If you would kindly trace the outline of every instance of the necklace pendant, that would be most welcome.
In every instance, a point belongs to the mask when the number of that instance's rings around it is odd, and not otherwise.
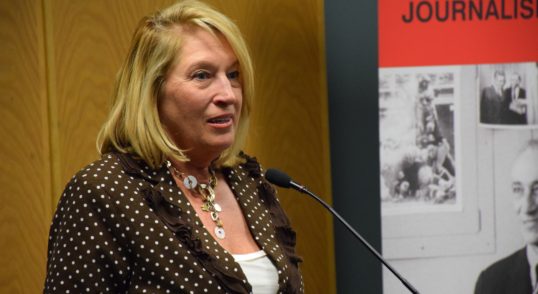
[[[188,189],[194,189],[197,185],[198,183],[196,177],[192,176],[193,175],[188,175],[183,181],[184,186]]]
[[[214,203],[213,206],[216,212],[222,212],[222,208],[221,207],[218,203]]]
[[[221,239],[221,240],[225,238],[225,233],[224,228],[220,227],[216,226],[218,227],[215,227],[214,231],[217,238]]]
[[[217,212],[212,211],[210,215],[211,215],[211,219],[215,222],[220,219],[219,218],[219,217]]]
[[[208,193],[208,194],[207,198],[209,202],[213,203],[213,202],[216,197],[216,195],[213,189],[209,186],[208,185],[206,189],[205,189]]]

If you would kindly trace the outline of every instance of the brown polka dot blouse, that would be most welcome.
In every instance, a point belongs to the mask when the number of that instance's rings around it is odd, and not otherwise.
[[[251,287],[240,267],[231,255],[218,244],[208,232],[164,165],[154,171],[142,161],[128,154],[110,153],[78,172],[67,185],[60,199],[50,230],[47,270],[44,293],[251,293]],[[303,282],[298,266],[301,260],[295,253],[295,234],[275,195],[274,189],[263,179],[260,167],[255,159],[243,154],[245,163],[222,171],[242,210],[255,241],[266,253],[277,269],[279,277],[279,293],[303,293]]]

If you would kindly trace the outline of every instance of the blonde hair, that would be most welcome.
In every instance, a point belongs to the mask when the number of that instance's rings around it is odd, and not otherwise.
[[[158,111],[158,101],[167,74],[181,57],[178,53],[181,48],[182,37],[174,28],[185,26],[192,26],[201,28],[212,33],[219,33],[226,39],[233,50],[239,62],[242,84],[243,100],[234,143],[222,153],[215,163],[218,166],[232,166],[242,161],[238,155],[246,137],[254,90],[253,66],[246,44],[238,28],[229,18],[205,4],[194,0],[187,0],[175,4],[141,20],[134,34],[128,55],[118,74],[113,95],[112,108],[106,121],[98,134],[97,145],[100,154],[115,151],[137,155],[153,168],[159,167],[168,157],[181,161],[189,161],[184,151],[171,140],[161,123]]]

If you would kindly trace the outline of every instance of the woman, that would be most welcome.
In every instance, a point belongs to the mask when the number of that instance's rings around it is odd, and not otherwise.
[[[302,279],[298,266],[300,258],[295,255],[295,234],[276,198],[274,190],[263,178],[257,161],[239,151],[245,135],[253,96],[253,74],[251,62],[245,43],[236,27],[227,17],[197,1],[184,1],[143,19],[136,30],[128,56],[118,76],[112,110],[99,135],[98,143],[102,158],[77,173],[67,186],[60,200],[50,231],[47,274],[45,292],[58,293],[102,292],[173,293],[303,293]]]

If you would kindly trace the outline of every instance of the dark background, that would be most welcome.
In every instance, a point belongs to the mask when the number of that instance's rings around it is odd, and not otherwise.
[[[378,113],[378,46],[377,1],[359,1],[331,0],[325,2],[326,53],[328,88],[333,200],[334,207],[352,226],[376,248],[380,251],[381,245],[381,226],[379,192],[379,162]],[[381,265],[347,230],[342,224],[334,220],[337,286],[338,293],[382,293],[382,278]]]

